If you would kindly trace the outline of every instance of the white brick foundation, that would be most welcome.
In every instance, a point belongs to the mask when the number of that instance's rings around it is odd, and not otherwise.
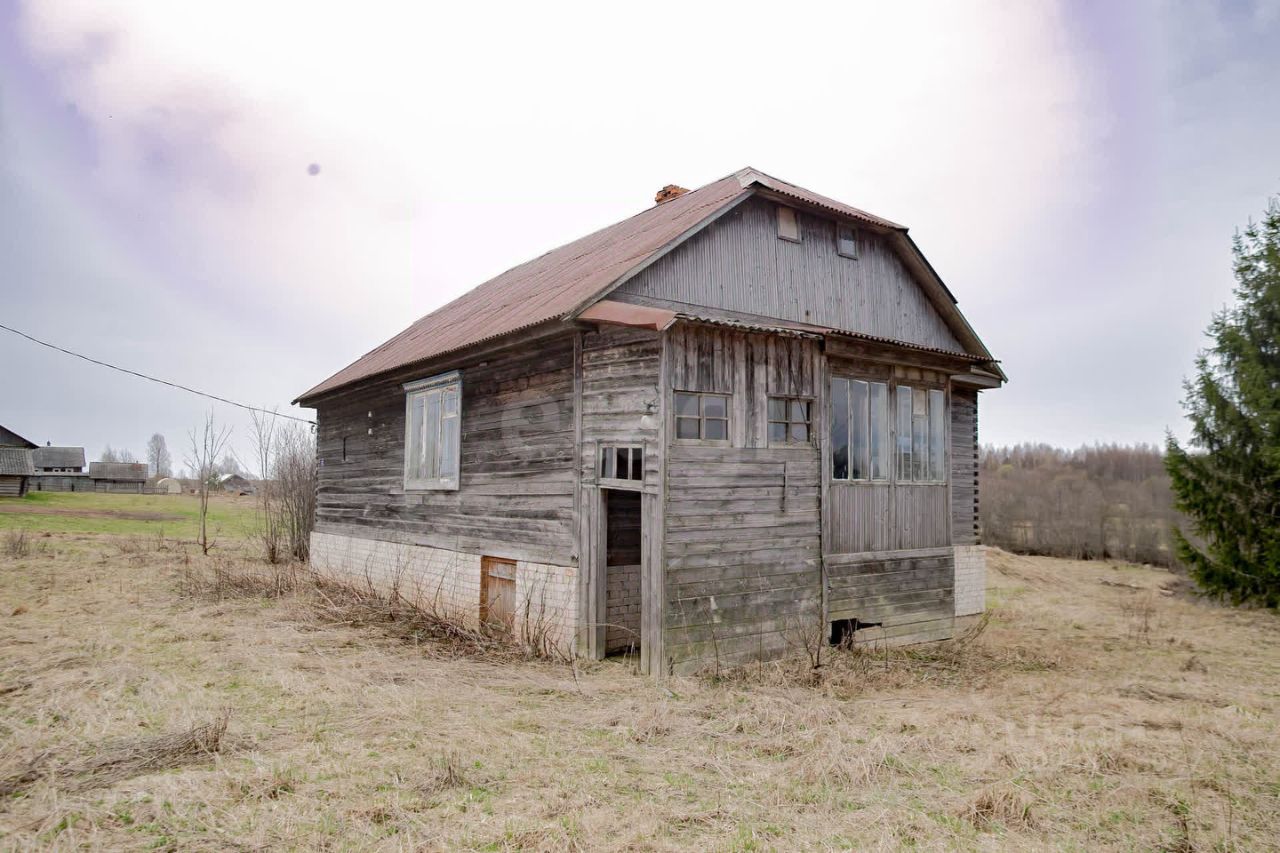
[[[982,613],[985,609],[986,567],[984,547],[979,545],[955,546],[955,587],[954,594],[956,617]]]
[[[313,531],[311,535],[311,564],[318,572],[346,578],[357,583],[368,582],[383,593],[396,589],[401,597],[472,627],[479,625],[481,556],[430,547]],[[516,568],[516,635],[523,638],[543,628],[558,650],[568,655],[573,650],[577,616],[577,568],[518,561]]]

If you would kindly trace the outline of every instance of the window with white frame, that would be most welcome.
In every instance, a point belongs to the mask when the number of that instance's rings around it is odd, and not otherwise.
[[[831,380],[831,422],[832,476],[833,480],[855,480],[888,481],[890,476],[889,389],[887,383],[837,377]]]
[[[601,445],[599,457],[599,475],[601,479],[615,480],[644,481],[644,450],[642,446]]]
[[[896,387],[897,437],[897,479],[901,482],[945,482],[947,468],[945,442],[946,404],[944,391],[900,385]]]
[[[676,439],[719,441],[727,441],[729,437],[728,425],[729,411],[729,395],[678,391],[674,393]]]
[[[456,371],[405,384],[406,400],[406,425],[404,486],[406,490],[455,490],[459,488],[461,374]]]

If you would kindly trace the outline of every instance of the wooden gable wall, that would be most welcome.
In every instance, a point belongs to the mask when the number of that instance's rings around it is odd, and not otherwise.
[[[772,201],[752,197],[621,286],[610,299],[677,306],[692,312],[701,307],[826,326],[955,351],[965,350],[887,239],[865,228],[857,231],[858,259],[849,259],[836,254],[835,221],[800,212],[801,242],[794,242],[778,238],[776,206]]]

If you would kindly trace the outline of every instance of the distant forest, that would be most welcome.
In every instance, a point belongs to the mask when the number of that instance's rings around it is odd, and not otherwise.
[[[1176,565],[1170,528],[1180,522],[1165,469],[1163,449],[1153,445],[1099,445],[1070,450],[1044,445],[1025,444],[1009,447],[986,446],[981,449],[980,513],[984,543],[1017,552],[1085,559],[1109,558],[1172,567]]]

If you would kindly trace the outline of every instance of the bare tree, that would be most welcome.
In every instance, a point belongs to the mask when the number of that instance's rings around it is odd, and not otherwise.
[[[150,474],[157,477],[167,477],[171,475],[171,457],[164,436],[155,432],[149,440],[147,446],[147,458]]]
[[[316,500],[316,484],[315,445],[312,435],[304,428],[291,425],[280,427],[274,415],[254,413],[253,418],[253,443],[261,479],[257,493],[258,499],[259,533],[263,546],[265,559],[273,563],[290,557],[305,562],[309,559],[309,536],[314,523]]]
[[[198,542],[204,554],[208,554],[212,544],[209,539],[207,521],[209,495],[212,488],[216,488],[218,482],[217,459],[226,449],[231,433],[230,426],[219,427],[211,410],[206,416],[202,426],[189,431],[190,448],[186,463],[195,475],[199,500],[199,514],[200,526]]]
[[[100,462],[111,463],[134,463],[139,462],[137,458],[129,449],[114,449],[108,444],[104,449],[100,457]]]

